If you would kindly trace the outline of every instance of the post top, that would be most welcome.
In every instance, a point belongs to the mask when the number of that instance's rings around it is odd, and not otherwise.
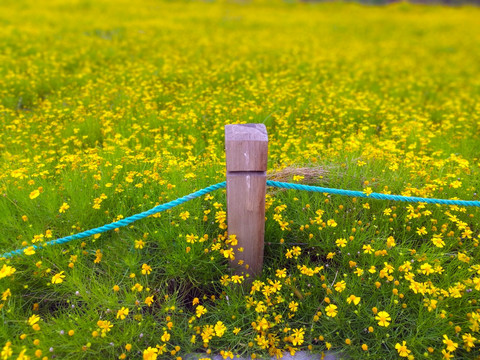
[[[225,125],[225,141],[243,141],[247,140],[252,141],[268,141],[268,137],[266,128],[264,124],[258,124],[251,123],[247,124],[235,124]]]
[[[226,164],[227,172],[256,171],[267,171],[268,143],[268,137],[266,128],[264,124],[236,124],[234,125],[225,125],[225,138]]]

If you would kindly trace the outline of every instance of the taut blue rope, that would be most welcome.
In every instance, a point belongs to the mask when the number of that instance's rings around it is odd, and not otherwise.
[[[80,239],[128,225],[136,221],[177,206],[186,202],[204,195],[218,189],[226,187],[226,182],[221,182],[172,201],[164,204],[159,205],[151,209],[146,211],[120,220],[112,223],[108,224],[76,234],[49,241],[42,245],[34,245],[9,252],[3,254],[1,257],[7,258],[23,254],[25,249],[32,247],[38,249],[47,246],[59,244],[63,244],[70,241]]]
[[[387,200],[424,203],[448,205],[471,206],[480,207],[480,201],[447,200],[443,199],[433,199],[417,197],[411,197],[396,195],[392,195],[377,193],[370,193],[368,196],[365,192],[330,188],[326,188],[317,186],[313,186],[297,184],[272,181],[267,181],[267,185],[273,187],[291,189],[307,191],[349,196]]]
[[[221,182],[164,204],[155,207],[149,210],[103,226],[92,229],[86,231],[47,242],[41,245],[34,245],[5,253],[0,257],[7,258],[23,254],[25,249],[32,247],[36,250],[46,246],[61,244],[74,240],[79,239],[129,225],[133,222],[174,207],[218,189],[226,187],[226,182]],[[266,185],[279,188],[299,190],[357,197],[409,202],[417,202],[435,204],[480,207],[480,201],[447,200],[443,199],[433,199],[417,197],[410,197],[377,193],[372,193],[368,195],[365,192],[322,187],[280,182],[268,180]]]

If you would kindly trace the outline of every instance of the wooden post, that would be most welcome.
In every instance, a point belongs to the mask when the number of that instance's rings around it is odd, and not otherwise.
[[[225,134],[227,198],[227,222],[229,235],[235,234],[239,244],[235,248],[235,260],[231,261],[231,265],[237,274],[244,272],[253,277],[261,273],[263,264],[265,221],[266,176],[268,152],[268,135],[264,124],[225,125]],[[239,260],[243,260],[243,266],[239,265]],[[239,248],[243,248],[243,252],[239,252]]]

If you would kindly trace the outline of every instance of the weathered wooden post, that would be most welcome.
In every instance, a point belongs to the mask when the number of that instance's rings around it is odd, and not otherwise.
[[[228,233],[236,235],[239,244],[235,247],[235,260],[231,261],[231,265],[239,275],[242,271],[253,276],[261,274],[263,263],[265,220],[266,175],[268,154],[268,135],[264,124],[236,124],[225,126],[225,134],[227,198],[227,217]],[[237,264],[243,259],[243,266]],[[239,252],[239,248],[243,248],[243,252]]]

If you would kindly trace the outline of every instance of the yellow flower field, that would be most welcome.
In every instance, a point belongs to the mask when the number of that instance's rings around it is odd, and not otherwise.
[[[444,358],[467,359],[480,358],[480,214],[477,207],[428,205],[269,189],[266,200],[265,264],[262,275],[255,279],[231,273],[228,263],[235,258],[237,239],[227,232],[225,194],[222,189],[129,226],[64,244],[37,248],[46,242],[131,216],[225,179],[224,125],[234,123],[265,123],[269,134],[269,175],[273,179],[344,189],[446,199],[480,200],[480,40],[478,8],[411,5],[405,2],[381,7],[342,3],[304,3],[276,1],[214,1],[8,0],[0,3],[0,254],[25,247],[22,255],[0,259],[0,359],[139,359],[181,358],[196,352],[199,357],[276,356],[301,350],[342,352],[353,359]]]

